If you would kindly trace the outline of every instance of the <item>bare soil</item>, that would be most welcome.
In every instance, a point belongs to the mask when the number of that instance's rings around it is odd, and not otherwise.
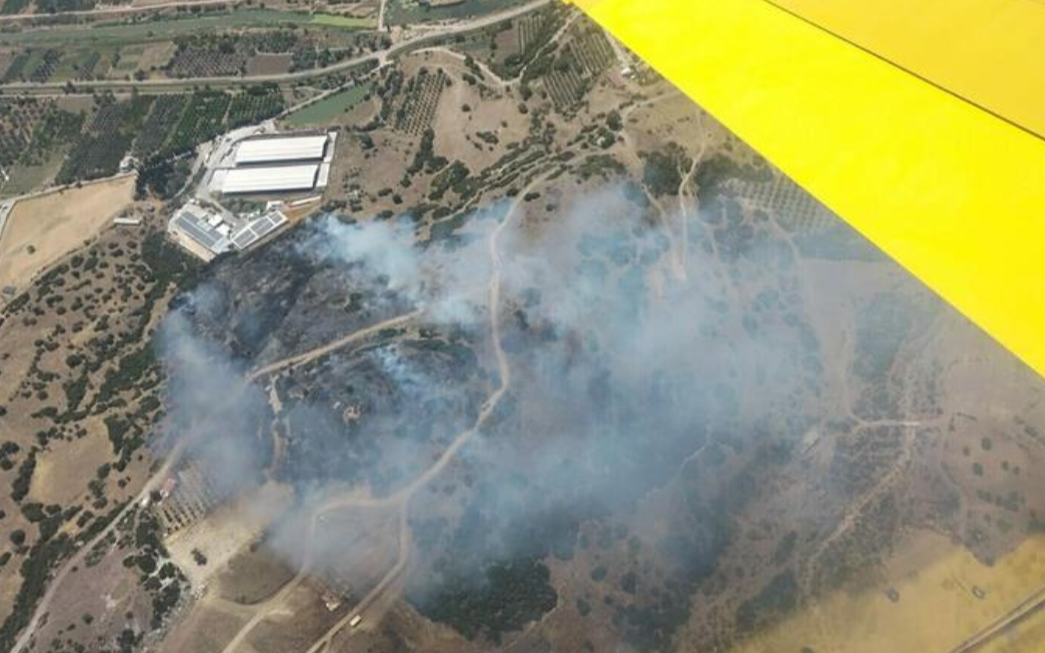
[[[86,184],[82,187],[62,190],[18,202],[12,211],[0,245],[0,287],[13,286],[20,289],[26,287],[35,275],[91,238],[132,203],[135,179],[129,175],[115,180]]]
[[[250,58],[247,64],[247,75],[263,75],[282,74],[290,71],[292,60],[292,55],[288,54],[271,54],[261,53]]]

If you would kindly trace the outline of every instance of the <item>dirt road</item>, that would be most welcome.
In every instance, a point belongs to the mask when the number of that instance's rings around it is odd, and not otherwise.
[[[396,563],[369,593],[360,600],[355,609],[332,626],[310,646],[307,653],[316,653],[326,647],[341,630],[358,614],[368,621],[366,613],[401,576],[408,566],[412,547],[412,534],[408,522],[410,499],[442,472],[457,454],[482,429],[511,385],[511,369],[501,341],[502,328],[498,309],[501,299],[502,259],[499,244],[501,234],[509,227],[525,196],[548,176],[544,175],[533,181],[516,196],[499,225],[492,231],[488,241],[488,250],[492,266],[492,275],[487,287],[490,332],[499,374],[499,384],[483,404],[472,426],[458,435],[427,470],[395,493],[383,498],[347,497],[334,498],[326,502],[312,514],[304,542],[306,552],[304,561],[296,576],[275,595],[258,606],[254,615],[236,634],[223,649],[222,653],[234,653],[254,628],[278,607],[310,573],[312,547],[316,526],[323,515],[333,510],[352,507],[379,508],[398,508],[398,553]],[[300,355],[258,369],[251,375],[252,379],[313,359],[376,331],[415,318],[420,310],[374,326]]]
[[[488,250],[493,271],[488,287],[488,305],[490,333],[499,374],[499,385],[484,403],[472,427],[458,435],[435,463],[408,485],[388,497],[389,502],[399,504],[400,516],[399,556],[395,565],[371,592],[361,600],[357,608],[325,633],[311,645],[306,653],[316,653],[325,648],[353,617],[358,615],[367,620],[366,609],[377,601],[407,567],[411,549],[410,545],[412,536],[408,523],[409,504],[413,496],[441,473],[453,459],[458,451],[479,433],[511,386],[511,368],[502,345],[500,311],[502,260],[499,244],[500,236],[511,223],[525,196],[550,175],[542,175],[528,184],[514,199],[501,222],[492,232],[488,240]]]
[[[247,382],[252,382],[262,377],[311,362],[332,352],[351,344],[358,342],[387,328],[392,328],[405,324],[421,315],[422,310],[415,310],[410,313],[395,317],[351,333],[339,339],[297,355],[282,359],[257,369],[250,373],[247,378]]]

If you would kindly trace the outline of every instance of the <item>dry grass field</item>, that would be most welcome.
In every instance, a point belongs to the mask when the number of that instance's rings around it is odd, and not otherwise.
[[[923,651],[950,651],[968,637],[980,631],[1038,589],[1045,574],[1045,538],[1032,538],[991,567],[979,562],[963,548],[934,533],[923,531],[915,534],[884,567],[884,578],[864,592],[855,595],[839,592],[825,598],[813,609],[805,610],[735,649],[733,653],[765,653],[785,650],[842,651],[854,653],[911,653]],[[1034,651],[1041,650],[1034,642],[1010,635],[985,649],[993,653]],[[1026,623],[1021,630],[1040,638],[1042,626],[1040,618]],[[895,601],[886,596],[888,590],[896,590]],[[974,594],[977,587],[983,591],[981,599]]]
[[[94,417],[84,420],[83,425],[86,432],[84,436],[67,443],[62,448],[60,455],[40,455],[34,472],[29,496],[43,504],[75,505],[84,496],[84,489],[95,477],[97,468],[110,461],[111,449],[106,433],[106,428],[101,418]]]
[[[175,45],[171,42],[160,42],[147,45],[138,62],[138,69],[147,72],[164,65],[169,61],[175,50]]]
[[[1002,636],[991,641],[981,649],[981,653],[1037,653],[1045,649],[1045,613],[1039,612],[1014,626]]]
[[[115,179],[85,185],[81,188],[57,191],[17,203],[12,211],[0,245],[0,287],[14,286],[20,290],[25,288],[37,274],[90,239],[116,216],[132,203],[135,178],[129,175]]]
[[[219,509],[170,539],[167,544],[171,557],[187,576],[194,589],[204,586],[213,574],[225,568],[232,559],[264,530],[275,516],[285,510],[290,499],[288,488],[270,485],[263,488],[253,495]],[[207,559],[205,566],[194,562],[194,552],[201,552]]]
[[[259,75],[282,74],[290,71],[292,62],[292,56],[288,54],[260,54],[248,60],[247,69],[248,75]]]

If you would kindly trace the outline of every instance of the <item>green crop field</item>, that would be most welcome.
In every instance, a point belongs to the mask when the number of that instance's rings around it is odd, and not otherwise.
[[[290,125],[296,127],[325,124],[360,103],[370,90],[371,82],[366,82],[332,95],[291,114],[287,117],[286,122]]]

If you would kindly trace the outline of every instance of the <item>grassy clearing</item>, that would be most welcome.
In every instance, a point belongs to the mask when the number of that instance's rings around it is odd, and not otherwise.
[[[120,74],[128,74],[137,71],[141,53],[131,52],[129,47],[120,51],[120,58],[112,67],[112,72]],[[142,46],[132,46],[136,48]]]
[[[389,24],[405,25],[450,19],[456,19],[472,17],[504,10],[523,4],[526,0],[465,0],[457,4],[443,7],[429,7],[414,0],[389,0],[387,12],[387,20]]]
[[[325,124],[358,105],[370,91],[372,85],[368,82],[347,89],[323,99],[289,115],[285,121],[290,125],[296,127]]]
[[[10,178],[7,182],[0,185],[0,198],[14,197],[28,193],[42,186],[56,174],[61,167],[65,152],[56,152],[50,158],[40,165],[27,166],[17,165],[7,170]]]
[[[42,29],[0,34],[0,44],[23,45],[49,43],[133,43],[168,40],[178,36],[220,31],[229,29],[287,24],[305,24],[313,21],[313,17],[303,13],[284,12],[272,10],[240,10],[226,14],[197,17],[174,18],[131,24],[113,24],[94,26],[66,27],[53,29]]]
[[[310,24],[355,29],[372,29],[376,27],[376,19],[368,17],[364,18],[321,13],[313,15]]]

